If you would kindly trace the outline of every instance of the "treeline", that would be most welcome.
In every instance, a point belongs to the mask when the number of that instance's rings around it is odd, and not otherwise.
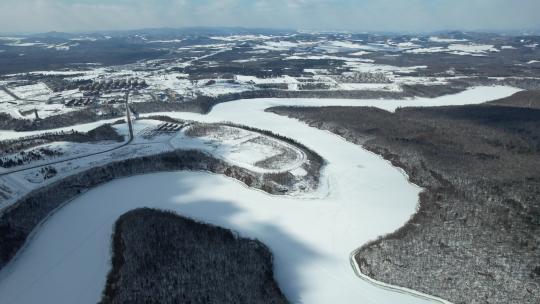
[[[426,190],[421,194],[418,212],[399,230],[363,246],[357,253],[356,259],[364,273],[380,281],[417,290],[444,298],[455,303],[539,303],[540,295],[537,288],[540,277],[538,249],[540,245],[540,148],[540,110],[525,107],[521,97],[536,93],[518,93],[511,98],[495,102],[502,105],[486,105],[416,108],[402,108],[393,113],[374,108],[329,107],[323,108],[274,108],[274,112],[300,119],[314,126],[334,132],[382,156],[406,171],[411,181]],[[515,100],[518,106],[514,107],[511,100]]]
[[[188,219],[169,212],[146,209],[137,209],[121,216],[116,223],[112,243],[112,268],[108,275],[101,303],[244,303],[288,303],[273,278],[272,255],[266,246],[258,241],[240,238],[229,230]]]
[[[536,109],[540,109],[540,83],[539,86],[539,90],[527,91],[522,91],[515,94],[509,97],[489,102],[487,104],[495,105],[499,105],[517,107],[531,108]]]

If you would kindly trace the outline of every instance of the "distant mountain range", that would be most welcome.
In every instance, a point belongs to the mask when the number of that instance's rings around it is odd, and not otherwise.
[[[13,36],[20,36],[42,38],[49,38],[70,39],[82,36],[93,36],[100,37],[104,36],[119,37],[134,35],[168,36],[187,35],[231,35],[252,34],[273,35],[297,32],[299,30],[288,29],[254,28],[232,27],[186,27],[184,28],[147,28],[128,30],[94,31],[84,32],[62,32],[54,31],[38,33],[0,33],[0,35]],[[385,31],[377,32],[372,32],[388,35],[418,35],[422,36],[437,35],[447,36],[456,39],[469,39],[479,35],[500,35],[519,36],[540,35],[540,29],[529,29],[525,30],[501,31],[492,30],[466,31],[450,30],[418,33],[410,32],[389,32]],[[351,33],[358,33],[358,31],[351,31]],[[327,33],[332,31],[324,31]]]

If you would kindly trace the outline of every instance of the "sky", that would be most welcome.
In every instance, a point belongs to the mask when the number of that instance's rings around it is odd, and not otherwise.
[[[487,30],[504,31],[528,29],[540,30],[540,0],[0,0],[0,32],[24,33],[53,31],[74,32],[170,27],[213,26],[236,26],[252,28],[280,28],[314,30],[387,31],[400,32],[426,32],[442,30]]]

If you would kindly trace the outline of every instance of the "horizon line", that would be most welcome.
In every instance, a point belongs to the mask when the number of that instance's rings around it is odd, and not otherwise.
[[[368,34],[389,34],[406,35],[411,34],[418,35],[441,34],[456,32],[466,33],[485,34],[530,35],[536,36],[540,35],[540,28],[536,29],[532,28],[502,30],[490,29],[477,29],[473,30],[457,29],[448,29],[428,31],[404,31],[382,30],[366,30],[328,29],[301,29],[273,27],[255,27],[233,26],[195,26],[173,27],[162,26],[164,27],[147,27],[123,29],[71,31],[50,30],[42,31],[6,32],[0,32],[0,35],[13,35],[24,36],[55,33],[62,34],[73,34],[71,35],[83,34],[121,33],[143,31],[171,30],[194,30],[198,29],[215,30],[221,29],[255,31],[275,31],[298,32],[329,33]]]

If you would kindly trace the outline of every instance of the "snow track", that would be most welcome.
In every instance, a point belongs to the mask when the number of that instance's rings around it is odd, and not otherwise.
[[[511,95],[516,89],[505,87],[480,87],[460,94],[433,99],[397,100],[282,100],[278,99],[244,100],[220,104],[207,116],[185,113],[164,113],[173,117],[210,122],[229,121],[274,132],[292,138],[320,154],[328,163],[322,173],[322,179],[329,182],[318,190],[328,194],[317,199],[271,195],[250,189],[226,177],[200,172],[177,172],[153,174],[120,179],[88,191],[55,213],[39,229],[18,258],[0,273],[0,303],[95,303],[99,300],[110,266],[110,240],[114,222],[122,214],[137,207],[151,207],[176,211],[182,215],[238,231],[242,236],[256,238],[266,244],[274,254],[275,275],[279,285],[290,301],[301,303],[436,303],[436,301],[382,288],[357,277],[349,259],[351,253],[357,248],[380,235],[392,232],[405,223],[416,210],[420,188],[410,184],[402,173],[380,157],[331,133],[316,129],[292,119],[264,112],[267,107],[283,105],[320,106],[375,106],[391,111],[400,106],[422,106],[478,103]]]

